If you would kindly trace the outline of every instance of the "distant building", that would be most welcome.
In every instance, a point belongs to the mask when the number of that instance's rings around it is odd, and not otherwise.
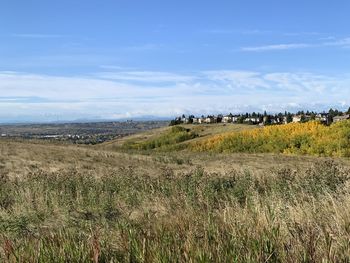
[[[350,119],[350,115],[348,113],[347,115],[339,116],[337,116],[333,118],[333,122],[338,122]]]
[[[187,124],[191,123],[191,119],[189,118],[185,118],[183,121],[183,123]]]
[[[232,123],[233,121],[233,116],[225,116],[222,118],[222,122],[225,123]]]
[[[294,117],[293,115],[292,121],[293,123],[304,122],[310,121],[312,119],[310,115],[295,115]]]
[[[192,121],[193,124],[198,124],[199,122],[199,118],[193,118]]]
[[[320,121],[322,123],[329,124],[330,122],[330,118],[328,114],[326,113],[319,113],[321,114],[317,114],[315,118],[316,121]]]
[[[293,123],[297,123],[302,121],[302,115],[296,115],[292,117],[292,121]]]
[[[260,118],[258,117],[249,117],[245,119],[244,122],[248,123],[252,123],[256,124],[260,122]]]
[[[209,117],[205,118],[205,123],[212,124],[210,123],[215,123],[216,121],[217,120],[213,117],[211,116],[207,116]]]
[[[280,124],[284,121],[282,119],[278,118],[274,118],[271,120],[271,124]]]
[[[239,117],[238,116],[234,116],[233,115],[232,120],[233,123],[238,122]]]
[[[303,121],[309,121],[313,118],[309,115],[304,115],[303,117]]]

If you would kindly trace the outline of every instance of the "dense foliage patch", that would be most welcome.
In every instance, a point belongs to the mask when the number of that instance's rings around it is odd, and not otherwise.
[[[276,126],[269,126],[256,129],[230,133],[214,136],[208,139],[191,144],[191,149],[195,151],[230,152],[265,153],[306,154],[320,156],[335,156],[350,157],[350,121],[345,121],[326,126],[318,122],[298,123]]]

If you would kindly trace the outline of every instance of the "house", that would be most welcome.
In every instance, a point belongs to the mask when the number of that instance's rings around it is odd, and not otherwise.
[[[306,122],[311,120],[312,119],[310,115],[295,115],[294,117],[293,115],[292,121],[293,123],[302,122]]]
[[[333,119],[333,122],[338,122],[350,119],[350,115],[348,113],[347,115],[337,116],[336,115]]]
[[[315,120],[322,122],[320,123],[324,123],[329,124],[330,123],[330,119],[328,114],[324,113],[319,113],[321,114],[317,114],[315,118]]]
[[[233,121],[233,116],[231,116],[227,115],[229,116],[225,116],[222,118],[222,122],[225,123],[232,123]]]
[[[205,118],[201,117],[203,118],[198,118],[198,123],[201,124],[205,123]]]
[[[297,123],[302,121],[302,115],[296,115],[292,117],[292,121],[293,123]]]
[[[280,124],[284,121],[280,118],[279,117],[271,119],[271,124]]]
[[[233,115],[232,120],[233,123],[238,122],[239,117],[238,116],[234,116]]]
[[[193,118],[192,121],[193,124],[198,124],[199,122],[199,118]]]
[[[244,122],[257,124],[258,123],[260,122],[260,118],[258,117],[249,117],[245,119]]]
[[[181,117],[181,122],[185,124],[189,124],[191,122],[190,119],[191,118],[186,117],[182,116],[184,117]]]
[[[211,123],[215,123],[216,121],[216,119],[214,117],[210,116],[207,117],[207,119],[206,117],[204,122],[210,124]]]
[[[272,124],[279,124],[283,123],[283,119],[279,117],[273,116],[264,116],[263,118],[263,122],[261,122],[265,125]]]
[[[191,119],[189,118],[185,118],[183,122],[183,123],[187,124],[191,123]]]
[[[313,118],[309,115],[304,115],[303,117],[303,121],[309,121]]]

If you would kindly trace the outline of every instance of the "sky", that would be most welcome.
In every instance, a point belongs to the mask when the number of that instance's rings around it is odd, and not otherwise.
[[[350,0],[327,0],[216,0],[179,0],[175,1],[157,0],[62,0],[58,1],[36,0],[1,0],[0,7],[0,122],[87,120],[129,119],[140,118],[169,118],[182,114],[202,115],[220,113],[237,113],[249,111],[267,111],[328,110],[331,106],[346,110],[350,104]]]

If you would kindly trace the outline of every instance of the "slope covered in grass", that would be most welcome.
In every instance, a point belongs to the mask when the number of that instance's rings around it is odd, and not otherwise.
[[[160,149],[177,149],[179,148],[177,144],[181,143],[188,140],[192,139],[198,136],[198,134],[190,130],[180,126],[175,126],[155,138],[151,138],[147,140],[141,141],[130,140],[125,142],[123,145],[124,150],[125,149],[148,150],[149,150],[162,148]]]
[[[118,140],[102,144],[98,148],[102,149],[119,151],[120,150],[129,150],[146,151],[153,150],[165,152],[175,151],[187,149],[189,144],[199,140],[220,134],[230,132],[254,129],[255,126],[251,125],[233,124],[202,124],[198,125],[186,124],[185,125],[169,127],[145,132]]]
[[[314,262],[346,262],[350,256],[349,242],[350,236],[350,181],[349,160],[343,158],[333,162],[328,158],[259,154],[217,154],[186,151],[161,152],[153,151],[148,155],[101,150],[93,146],[80,146],[57,144],[46,142],[0,140],[0,262]],[[188,163],[179,162],[180,159],[189,159]]]
[[[350,156],[350,121],[345,121],[328,126],[325,126],[317,122],[299,123],[277,126],[270,126],[259,129],[249,130],[223,134],[210,137],[210,138],[191,144],[190,148],[195,151],[230,152],[266,153],[306,154],[320,156],[333,156],[346,157]]]

